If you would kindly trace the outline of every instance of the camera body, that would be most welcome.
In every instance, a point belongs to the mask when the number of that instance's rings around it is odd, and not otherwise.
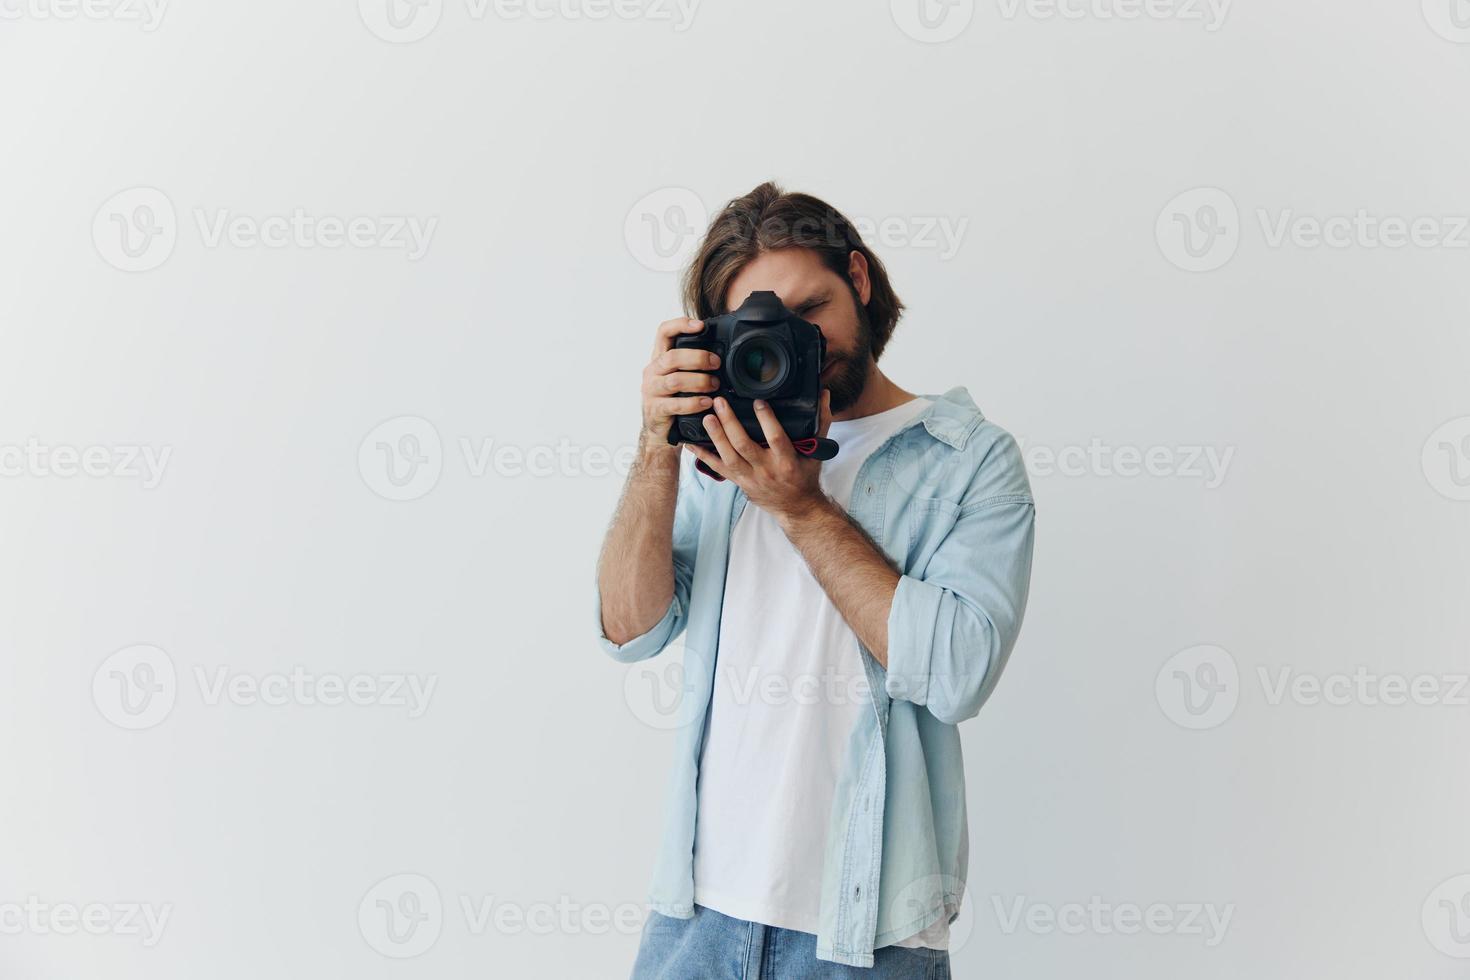
[[[818,432],[821,388],[820,375],[826,357],[826,345],[820,328],[788,310],[773,291],[754,291],[736,311],[705,319],[702,332],[677,336],[674,347],[710,350],[719,356],[719,390],[700,394],[725,398],[751,439],[765,445],[765,437],[753,408],[754,399],[766,400],[792,442],[815,438]],[[711,446],[703,421],[713,410],[675,417],[669,433],[669,443],[689,442]]]

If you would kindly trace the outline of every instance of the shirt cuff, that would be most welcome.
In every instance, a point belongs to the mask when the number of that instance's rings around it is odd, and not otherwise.
[[[941,587],[905,575],[900,577],[891,606],[888,621],[888,643],[885,688],[890,698],[909,701],[920,705],[927,704],[935,628],[944,591]]]
[[[609,640],[604,631],[602,623],[600,593],[595,604],[595,613],[599,642],[606,653],[614,659],[623,663],[632,663],[652,657],[662,650],[672,638],[684,608],[676,591],[662,619],[645,633],[622,644],[616,644]]]

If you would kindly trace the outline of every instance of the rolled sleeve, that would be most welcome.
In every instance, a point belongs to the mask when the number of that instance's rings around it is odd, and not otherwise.
[[[600,584],[594,583],[594,616],[600,645],[609,656],[622,663],[632,663],[655,656],[680,634],[687,624],[700,531],[702,522],[703,490],[692,464],[693,457],[686,454],[681,466],[672,537],[672,551],[674,578],[674,594],[662,618],[652,628],[622,644],[613,643],[606,635],[603,624]]]
[[[1034,538],[1034,506],[1028,495],[1010,494],[966,506],[928,564],[922,577],[901,576],[889,613],[886,688],[889,697],[925,706],[940,720],[952,725],[976,715],[996,684],[1018,636],[1028,596]]]
[[[663,650],[679,633],[683,628],[685,617],[685,603],[681,600],[676,586],[676,593],[661,620],[647,632],[622,644],[616,644],[607,638],[602,623],[600,593],[594,607],[599,641],[604,651],[615,660],[624,663],[632,663],[650,658]]]

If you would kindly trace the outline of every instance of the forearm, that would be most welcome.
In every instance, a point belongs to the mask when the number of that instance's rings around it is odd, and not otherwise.
[[[783,513],[778,519],[788,538],[803,556],[816,579],[862,644],[882,666],[887,667],[889,611],[901,576],[886,556],[834,501],[822,495],[800,511]]]
[[[603,633],[612,643],[623,644],[647,632],[663,618],[675,591],[672,540],[678,489],[679,451],[674,447],[648,444],[650,439],[643,439],[599,558],[598,575]]]

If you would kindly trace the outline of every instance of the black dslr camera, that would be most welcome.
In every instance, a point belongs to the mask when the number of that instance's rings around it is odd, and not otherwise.
[[[674,347],[709,350],[720,356],[718,391],[700,394],[725,398],[751,439],[765,446],[765,437],[752,405],[755,399],[766,400],[798,452],[811,458],[826,460],[836,456],[837,443],[818,436],[821,389],[820,376],[827,349],[820,328],[786,309],[774,291],[756,291],[736,311],[705,319],[702,332],[677,336]],[[675,417],[668,436],[670,443],[690,442],[713,448],[702,421],[712,410]]]

